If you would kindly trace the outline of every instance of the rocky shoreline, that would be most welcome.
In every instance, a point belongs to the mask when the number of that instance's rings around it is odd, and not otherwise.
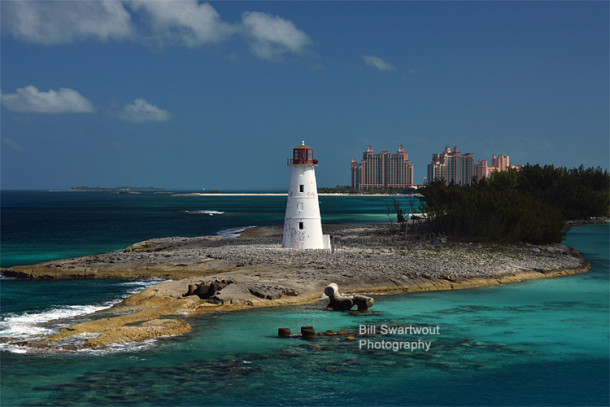
[[[44,350],[72,350],[80,348],[100,348],[116,343],[145,340],[162,336],[178,335],[190,331],[188,316],[201,312],[233,310],[264,306],[297,305],[321,300],[325,286],[335,282],[346,293],[394,293],[472,288],[539,278],[546,278],[587,272],[590,266],[575,250],[563,245],[504,245],[416,239],[406,241],[399,233],[390,233],[388,225],[324,225],[324,231],[332,236],[333,251],[281,249],[282,226],[248,228],[239,238],[212,236],[185,238],[174,237],[149,240],[132,245],[123,252],[54,261],[28,266],[17,266],[0,270],[2,275],[30,279],[128,279],[157,278],[170,280],[133,295],[120,303],[61,330],[58,334],[19,344]],[[209,296],[187,295],[190,286],[214,283],[231,280]],[[76,346],[70,338],[86,338]]]

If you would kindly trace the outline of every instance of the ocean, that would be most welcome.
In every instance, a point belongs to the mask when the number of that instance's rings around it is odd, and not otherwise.
[[[480,289],[396,295],[376,295],[371,314],[353,314],[324,311],[324,301],[304,306],[206,314],[191,319],[194,330],[185,336],[116,346],[109,349],[59,353],[36,353],[19,346],[0,344],[1,370],[0,405],[9,406],[74,405],[78,406],[295,405],[331,404],[348,405],[609,405],[609,224],[575,226],[568,233],[564,242],[580,251],[593,267],[588,274]],[[143,239],[174,235],[233,234],[247,226],[282,224],[286,197],[172,197],[167,194],[115,195],[105,192],[2,192],[2,197],[2,267],[116,250]],[[0,335],[24,339],[62,326],[56,318],[82,315],[111,304],[158,281],[27,281],[4,279],[0,281]],[[390,197],[321,197],[321,213],[325,223],[388,223]],[[319,332],[342,329],[356,332],[363,326],[396,326],[437,329],[438,334],[399,334],[370,337],[369,344],[326,335],[311,341],[277,338],[277,328],[286,327],[297,333],[303,325],[311,325]],[[393,349],[397,343],[429,343],[429,349]]]

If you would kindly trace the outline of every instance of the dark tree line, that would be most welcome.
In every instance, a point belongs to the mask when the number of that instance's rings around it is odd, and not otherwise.
[[[609,216],[610,194],[610,178],[608,172],[599,168],[587,168],[581,167],[569,170],[562,167],[532,165],[528,164],[520,169],[493,173],[491,177],[469,186],[446,185],[442,182],[436,181],[421,189],[422,199],[422,211],[428,214],[424,227],[428,232],[445,234],[451,236],[482,240],[541,243],[560,242],[565,232],[565,221],[594,217],[605,217]]]

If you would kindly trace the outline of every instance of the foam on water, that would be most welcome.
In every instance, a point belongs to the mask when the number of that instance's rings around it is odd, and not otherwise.
[[[224,211],[212,210],[186,210],[185,212],[189,214],[206,214],[211,216],[216,215],[220,215],[225,213]]]
[[[119,286],[127,288],[118,298],[96,304],[88,304],[55,306],[40,310],[9,313],[3,314],[0,318],[0,336],[9,340],[0,344],[0,349],[15,353],[28,353],[34,349],[16,344],[14,342],[35,340],[41,337],[56,333],[60,328],[68,326],[74,323],[74,319],[83,317],[96,312],[110,307],[127,297],[148,287],[164,282],[166,280],[154,279],[139,281],[131,281],[120,283]],[[83,337],[78,339],[88,339]]]
[[[3,315],[0,319],[0,336],[15,338],[19,338],[25,340],[28,338],[43,334],[50,334],[55,329],[50,325],[44,325],[47,323],[58,320],[63,320],[77,317],[77,316],[89,314],[111,306],[113,302],[97,305],[74,305],[54,308],[40,312],[28,312]]]
[[[256,227],[254,226],[243,226],[245,227],[240,227],[232,228],[221,230],[217,232],[217,235],[227,237],[239,237],[241,233],[247,229],[247,228]]]
[[[81,348],[77,350],[77,354],[86,354],[94,356],[102,356],[110,354],[139,352],[153,349],[157,347],[158,341],[167,338],[166,335],[152,339],[150,339],[139,342],[113,343],[103,348],[97,349]]]

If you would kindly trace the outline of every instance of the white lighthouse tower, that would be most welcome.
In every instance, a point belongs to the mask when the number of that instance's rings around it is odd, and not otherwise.
[[[322,234],[322,229],[315,174],[315,168],[319,161],[313,158],[313,149],[303,144],[293,149],[293,156],[288,161],[288,165],[291,169],[290,182],[287,201],[282,246],[284,248],[309,249],[330,249],[330,236]]]

